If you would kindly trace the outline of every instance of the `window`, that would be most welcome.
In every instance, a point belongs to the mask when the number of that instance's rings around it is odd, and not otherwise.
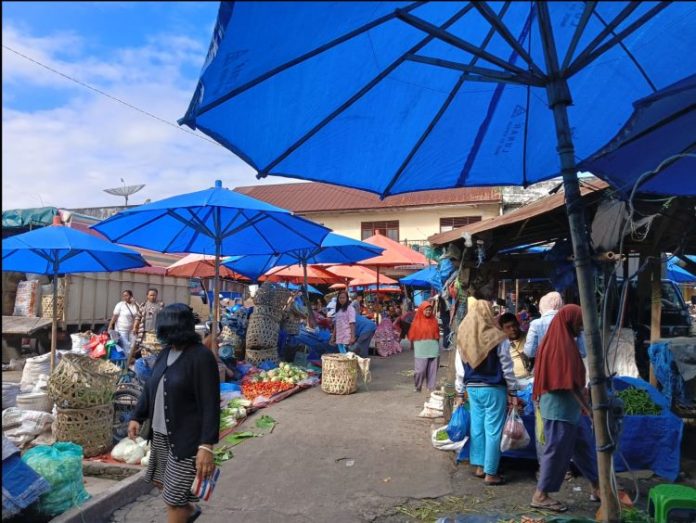
[[[378,233],[382,234],[395,241],[399,242],[399,223],[398,219],[393,221],[365,222],[361,223],[361,239],[364,240]]]
[[[462,227],[471,223],[477,222],[482,220],[482,216],[467,216],[463,217],[458,217],[440,218],[440,233],[450,231],[457,228]]]

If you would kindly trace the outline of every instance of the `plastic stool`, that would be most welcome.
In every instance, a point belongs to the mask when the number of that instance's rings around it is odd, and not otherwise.
[[[648,512],[649,516],[657,523],[688,523],[696,521],[696,489],[683,485],[667,484],[663,484],[652,488],[649,493]]]

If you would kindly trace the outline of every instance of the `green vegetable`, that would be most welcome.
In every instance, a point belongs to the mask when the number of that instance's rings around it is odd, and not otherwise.
[[[273,418],[267,415],[262,415],[256,422],[256,427],[263,430],[269,430],[271,433],[277,422]]]
[[[661,412],[661,408],[653,402],[646,390],[631,387],[618,392],[617,395],[624,403],[624,411],[626,415],[659,415]]]
[[[247,431],[245,432],[236,432],[232,434],[225,438],[225,442],[229,443],[229,448],[233,447],[239,444],[246,439],[256,437],[256,434]]]
[[[230,446],[225,445],[214,449],[214,462],[216,466],[220,466],[223,462],[232,458],[233,454]]]
[[[436,440],[439,441],[445,441],[449,439],[449,437],[446,431],[447,430],[441,429],[443,430],[439,430],[436,434]]]

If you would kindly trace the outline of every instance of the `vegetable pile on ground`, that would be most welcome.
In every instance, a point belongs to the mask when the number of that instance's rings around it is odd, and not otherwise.
[[[267,381],[272,382],[282,382],[294,385],[308,378],[309,374],[306,370],[302,368],[289,363],[281,362],[278,368],[272,369],[268,371],[263,371],[250,377],[250,381],[255,382],[263,382]]]
[[[242,394],[248,399],[253,401],[255,399],[260,396],[270,397],[277,393],[292,389],[294,385],[279,381],[273,382],[252,382],[250,381],[242,384]]]
[[[237,398],[230,400],[225,408],[222,409],[220,415],[220,430],[224,430],[236,426],[239,420],[246,418],[247,414],[247,408],[253,403],[247,399]]]
[[[658,405],[653,402],[646,390],[630,387],[618,392],[617,395],[624,403],[624,411],[626,415],[659,415],[662,410]]]

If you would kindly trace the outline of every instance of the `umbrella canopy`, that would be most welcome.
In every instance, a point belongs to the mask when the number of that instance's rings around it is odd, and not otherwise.
[[[352,286],[349,288],[353,291],[373,292],[384,293],[401,293],[401,288],[397,285],[390,284],[390,285],[379,286],[379,288],[375,285],[360,285]]]
[[[334,265],[327,268],[332,274],[335,274],[348,281],[355,279],[369,279],[376,282],[377,276],[377,272],[369,268],[358,265]]]
[[[349,286],[351,287],[376,285],[398,285],[397,281],[391,278],[387,277],[383,275],[375,275],[373,276],[360,277],[350,280]]]
[[[222,183],[218,180],[213,188],[172,197],[123,211],[93,226],[97,230],[110,239],[117,242],[147,248],[161,252],[206,254],[215,256],[214,296],[212,340],[216,339],[216,329],[219,319],[219,260],[221,255],[258,254],[272,254],[298,249],[312,249],[318,247],[329,230],[322,226],[295,215],[288,211],[222,187]]]
[[[670,195],[696,195],[696,185],[693,181],[696,170],[696,87],[696,73],[686,78],[634,103],[634,112],[624,126],[611,141],[594,154],[580,163],[579,167],[592,173],[605,180],[625,194],[629,194],[640,177],[646,174],[644,182],[639,184],[638,191]],[[651,175],[646,173],[656,170],[666,160],[672,158],[659,171]]]
[[[302,283],[305,279],[305,275],[307,283],[324,284],[335,283],[341,281],[341,277],[334,274],[325,268],[316,266],[311,266],[293,265],[286,267],[273,269],[259,279],[261,280],[274,282],[287,281],[297,283]]]
[[[215,275],[215,256],[196,254],[189,254],[166,268],[166,275],[170,276],[194,278],[213,278]],[[248,279],[247,277],[239,273],[234,272],[233,270],[222,265],[219,270],[219,276],[223,278],[239,280],[240,279]]]
[[[266,255],[250,255],[232,256],[226,257],[221,260],[221,267],[226,267],[237,273],[245,276],[254,281],[258,281],[260,277],[275,267],[284,266],[280,259],[282,255],[274,254],[268,254]]]
[[[673,258],[666,262],[666,278],[679,283],[689,283],[696,282],[696,276],[677,264],[677,259]],[[692,261],[696,262],[696,256],[688,256]]]
[[[432,287],[438,290],[441,290],[442,286],[440,279],[440,275],[437,266],[433,265],[404,277],[399,280],[400,283],[407,286],[428,289]]]
[[[365,242],[374,245],[383,249],[383,252],[378,256],[360,261],[361,265],[378,267],[391,267],[413,265],[418,265],[427,266],[429,262],[424,255],[412,249],[407,246],[393,240],[384,235],[378,233],[364,240]]]
[[[287,281],[286,285],[288,289],[295,291],[299,291],[303,290],[303,286],[294,283],[288,282]],[[319,295],[323,295],[323,293],[311,285],[307,285],[307,292],[310,294]]]
[[[52,226],[44,227],[2,240],[2,270],[34,273],[53,276],[53,316],[51,340],[51,371],[54,367],[57,336],[57,275],[84,272],[109,272],[141,267],[148,265],[142,256],[137,252],[62,225],[59,216],[54,216]]]

